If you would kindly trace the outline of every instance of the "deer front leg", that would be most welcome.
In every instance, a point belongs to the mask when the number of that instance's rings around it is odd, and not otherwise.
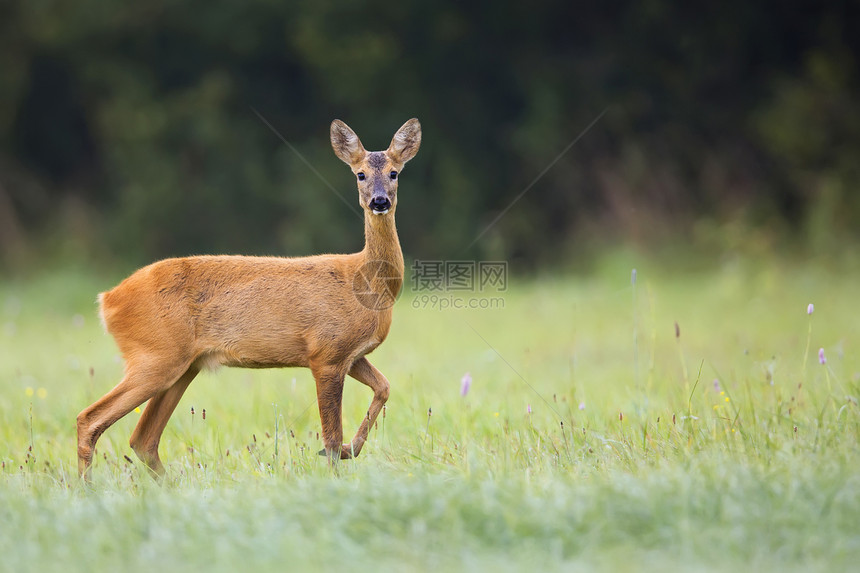
[[[387,379],[368,361],[366,357],[362,357],[355,362],[349,371],[349,375],[360,382],[370,387],[373,391],[374,395],[366,416],[350,444],[343,446],[343,451],[351,457],[358,456],[368,436],[370,430],[388,399],[390,385]]]
[[[342,421],[342,399],[345,374],[342,368],[330,366],[317,366],[311,365],[311,369],[316,382],[318,401],[323,437],[324,450],[319,453],[328,457],[330,464],[334,465],[337,460],[349,457],[342,445],[343,434]]]

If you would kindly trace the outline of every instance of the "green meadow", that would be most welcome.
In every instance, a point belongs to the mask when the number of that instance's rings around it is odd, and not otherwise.
[[[0,284],[0,571],[176,571],[373,570],[839,571],[860,567],[860,268],[855,264],[745,256],[667,261],[618,251],[566,272],[523,278],[512,272],[504,292],[405,292],[398,301],[389,338],[369,359],[392,381],[391,397],[360,457],[330,469],[322,456],[314,383],[308,370],[222,370],[200,374],[168,423],[160,448],[168,472],[161,482],[152,480],[127,445],[139,411],[119,421],[100,439],[89,487],[76,478],[75,415],[119,381],[123,367],[112,339],[101,330],[94,299],[124,276],[78,268],[5,279]],[[370,390],[347,378],[344,406],[344,437],[351,438],[370,402]]]

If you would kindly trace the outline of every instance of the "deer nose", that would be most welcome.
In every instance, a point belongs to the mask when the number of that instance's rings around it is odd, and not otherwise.
[[[383,214],[389,210],[391,206],[391,203],[387,197],[383,196],[376,196],[371,199],[369,206],[371,210],[378,214]]]

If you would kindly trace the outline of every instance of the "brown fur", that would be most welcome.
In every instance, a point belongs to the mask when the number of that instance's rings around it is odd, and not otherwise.
[[[101,319],[127,361],[123,381],[77,416],[79,472],[87,477],[97,439],[108,427],[145,401],[149,401],[129,441],[136,454],[157,473],[164,470],[158,455],[159,440],[170,416],[188,385],[201,369],[221,365],[256,368],[301,366],[310,368],[316,382],[325,451],[330,460],[357,456],[389,394],[389,382],[365,357],[386,339],[392,319],[391,302],[401,288],[404,264],[394,221],[398,180],[389,177],[416,154],[421,140],[420,123],[414,118],[402,126],[385,152],[367,153],[353,130],[337,119],[330,126],[334,153],[366,178],[357,183],[365,220],[365,247],[360,253],[292,258],[231,256],[200,256],[162,260],[138,270],[112,290],[99,295]],[[350,444],[342,444],[341,402],[344,378],[348,374],[375,392],[368,413]],[[367,206],[373,194],[385,193],[392,205],[385,215],[374,214]]]

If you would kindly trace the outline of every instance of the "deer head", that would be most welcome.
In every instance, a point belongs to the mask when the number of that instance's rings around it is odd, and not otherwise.
[[[414,118],[407,121],[395,134],[387,150],[375,152],[366,151],[360,140],[353,130],[340,120],[334,120],[331,125],[331,141],[335,154],[350,167],[356,176],[359,194],[359,203],[366,213],[377,216],[382,216],[394,212],[397,200],[397,189],[399,174],[406,162],[413,158],[418,151],[421,141],[421,127],[419,121]]]

